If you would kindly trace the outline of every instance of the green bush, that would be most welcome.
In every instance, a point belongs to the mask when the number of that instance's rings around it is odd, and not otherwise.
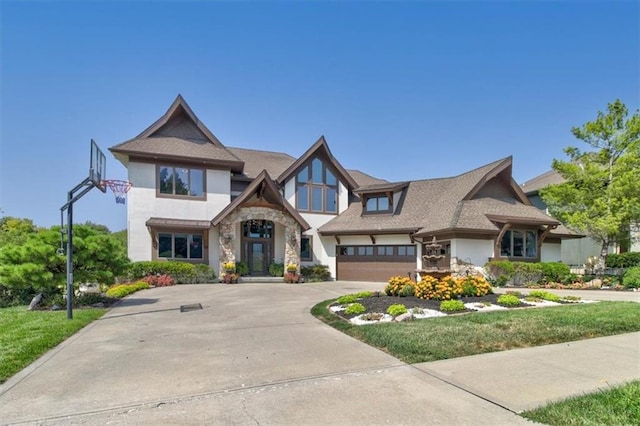
[[[340,297],[337,299],[337,303],[342,305],[356,302],[357,298],[358,299],[356,295],[352,294],[347,294],[349,295],[344,295]]]
[[[281,263],[274,262],[269,265],[269,275],[275,277],[283,277],[284,275],[284,265],[285,264]]]
[[[358,303],[352,303],[345,309],[345,313],[348,315],[358,315],[363,313],[367,310],[366,309],[362,304]]]
[[[445,300],[440,303],[440,310],[444,312],[454,312],[463,311],[466,309],[463,302],[458,300]]]
[[[540,262],[542,276],[541,277],[541,281],[544,283],[564,283],[571,274],[569,266],[560,262]]]
[[[517,296],[509,294],[503,294],[498,297],[497,303],[502,306],[508,307],[512,307],[519,306],[521,302]]]
[[[414,296],[415,292],[415,289],[413,285],[409,284],[403,287],[399,293],[399,296],[402,297],[410,297]]]
[[[545,300],[554,302],[558,302],[560,300],[560,296],[557,295],[543,290],[532,290],[529,294],[530,297],[537,298]]]
[[[611,254],[607,255],[605,262],[606,267],[613,268],[627,268],[631,267],[640,266],[640,252],[625,252],[627,253],[615,254]]]
[[[492,277],[492,284],[496,286],[513,285],[524,285],[538,282],[542,276],[542,267],[540,263],[522,262],[513,262],[506,260],[493,260],[484,265]]]
[[[240,261],[236,263],[236,273],[241,276],[247,276],[249,272],[249,268],[247,263],[243,261]]]
[[[305,278],[305,282],[314,282],[329,281],[331,278],[331,276],[328,265],[317,264],[309,266],[301,266],[301,275]]]
[[[214,282],[216,278],[214,269],[205,264],[195,264],[179,261],[141,261],[130,263],[128,277],[132,280],[138,280],[148,276],[155,276],[167,275],[174,279],[176,284],[188,284]]]
[[[388,307],[387,312],[389,314],[395,317],[399,315],[401,315],[407,312],[408,311],[405,305],[401,304],[393,304]]]
[[[622,280],[623,286],[627,289],[640,288],[640,266],[634,266],[636,267],[631,267],[627,269],[624,275]]]
[[[118,298],[122,298],[143,289],[147,289],[150,288],[149,284],[143,281],[129,284],[122,284],[114,286],[107,290],[106,295],[109,297]]]
[[[116,298],[110,297],[100,293],[83,293],[73,298],[73,302],[74,306],[91,306],[95,304],[102,303],[105,305],[109,305],[113,304],[116,300]],[[65,302],[62,302],[62,304],[56,302],[60,307],[64,306]]]
[[[363,292],[355,293],[355,296],[358,298],[365,298],[370,297],[374,294],[370,291],[361,291]]]

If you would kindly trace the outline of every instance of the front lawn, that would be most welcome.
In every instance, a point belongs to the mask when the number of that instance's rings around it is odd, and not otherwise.
[[[555,426],[566,425],[585,426],[640,425],[640,381],[633,381],[624,385],[599,391],[592,394],[574,397],[539,408],[521,413],[522,416],[533,421]]]
[[[103,315],[107,309],[80,309],[74,310],[74,319],[68,320],[66,316],[66,311],[28,311],[26,305],[0,309],[0,371],[0,383],[4,383],[7,379],[30,364],[47,351],[53,348],[85,326]]]
[[[383,350],[407,363],[419,363],[511,349],[545,345],[640,331],[640,304],[632,302],[603,302],[541,308],[532,308],[460,315],[419,320],[400,323],[383,323],[360,326],[353,325],[327,309],[336,300],[328,300],[315,305],[311,313],[328,324],[370,345]]]

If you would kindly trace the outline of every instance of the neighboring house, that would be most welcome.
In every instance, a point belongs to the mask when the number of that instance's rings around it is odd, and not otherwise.
[[[580,266],[584,265],[589,257],[600,257],[601,244],[591,238],[585,237],[576,233],[576,238],[571,238],[563,239],[561,246],[561,255],[560,260],[564,263],[574,266]],[[550,185],[562,183],[565,181],[560,174],[554,170],[550,170],[522,184],[522,189],[533,205],[548,213],[547,205],[542,199],[539,194],[540,190]],[[638,237],[634,238],[634,232],[637,233],[637,228],[632,227],[631,232],[632,242],[630,251],[640,251]],[[612,244],[609,248],[609,253],[614,253],[619,252],[619,248],[616,244]]]
[[[196,116],[182,97],[178,96],[164,115],[135,138],[112,147],[110,151],[128,170],[128,179],[134,184],[128,195],[127,219],[129,257],[134,261],[172,259],[208,264],[220,271],[226,261],[246,261],[253,276],[267,275],[269,264],[275,261],[287,264],[326,264],[336,279],[386,281],[389,277],[425,269],[449,271],[463,262],[482,266],[491,258],[537,261],[560,260],[560,240],[571,235],[558,222],[533,206],[512,177],[512,158],[504,158],[455,177],[391,183],[355,170],[346,170],[332,154],[323,136],[298,158],[282,153],[224,146]]]

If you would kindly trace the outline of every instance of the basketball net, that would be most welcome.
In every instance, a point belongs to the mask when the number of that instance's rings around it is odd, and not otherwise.
[[[118,204],[125,204],[126,194],[130,189],[132,187],[132,183],[128,181],[118,180],[103,180],[102,184],[110,188],[113,193],[114,193],[116,202]]]

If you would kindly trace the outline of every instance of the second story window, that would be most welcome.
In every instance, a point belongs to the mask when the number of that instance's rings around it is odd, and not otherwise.
[[[297,208],[301,211],[307,211],[323,213],[337,213],[338,208],[337,204],[338,194],[338,182],[336,177],[323,162],[323,161],[316,157],[312,162],[304,167],[296,176],[297,184]]]
[[[374,195],[366,198],[365,209],[365,213],[390,213],[392,210],[392,203],[387,195]]]
[[[204,193],[205,183],[204,178],[205,174],[203,169],[184,167],[179,167],[160,165],[158,168],[157,190],[159,195],[185,197],[204,198],[205,192]]]

